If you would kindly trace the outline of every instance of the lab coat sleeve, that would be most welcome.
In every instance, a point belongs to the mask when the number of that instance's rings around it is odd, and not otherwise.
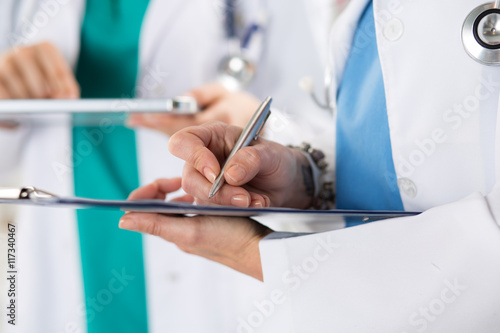
[[[269,300],[273,306],[273,314],[266,317],[270,328],[283,326],[294,332],[331,332],[333,328],[339,332],[494,332],[500,327],[498,312],[500,300],[500,232],[496,215],[490,208],[493,202],[498,207],[499,192],[486,198],[479,194],[473,194],[463,200],[431,209],[417,216],[393,219],[335,231],[298,237],[278,239],[268,239],[261,241],[260,247],[265,284],[269,290]]]
[[[49,41],[56,45],[71,66],[75,67],[79,49],[79,40],[81,23],[84,6],[84,0],[38,3],[32,0],[25,0],[17,2],[7,0],[0,3],[0,52],[4,52],[16,45],[27,45],[34,44],[44,41]],[[0,116],[0,120],[17,121],[20,125],[17,129],[11,130],[0,129],[0,176],[0,186],[19,186],[13,180],[22,162],[22,148],[25,141],[29,139],[29,132],[33,122],[31,122],[39,117],[11,117]]]
[[[19,165],[20,154],[19,154],[22,143],[22,139],[26,132],[18,129],[16,130],[8,130],[0,128],[0,186],[16,186],[17,184],[13,183],[14,175],[16,167]],[[8,0],[0,2],[0,54],[5,52],[11,47],[10,45],[12,33],[12,14],[14,3],[14,1]],[[0,116],[0,121],[5,120],[5,117]],[[11,120],[10,118],[6,120]]]
[[[12,16],[13,0],[5,0],[0,3],[0,54],[9,48],[9,43],[11,32]]]

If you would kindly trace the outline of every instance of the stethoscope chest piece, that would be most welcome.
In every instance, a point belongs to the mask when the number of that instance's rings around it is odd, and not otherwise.
[[[239,90],[245,88],[252,80],[255,75],[256,67],[254,63],[246,58],[241,54],[239,55],[233,55],[223,58],[219,65],[218,71],[219,73],[219,79],[224,86],[230,90],[233,91]]]
[[[486,65],[491,65],[500,66],[500,9],[496,4],[488,3],[477,7],[468,15],[463,25],[462,32],[462,42],[467,53],[475,60]]]

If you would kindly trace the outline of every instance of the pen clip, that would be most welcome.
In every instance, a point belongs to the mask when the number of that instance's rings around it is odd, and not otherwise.
[[[269,111],[266,116],[263,120],[256,134],[253,139],[256,140],[257,140],[266,123],[268,119],[271,114],[271,111]]]

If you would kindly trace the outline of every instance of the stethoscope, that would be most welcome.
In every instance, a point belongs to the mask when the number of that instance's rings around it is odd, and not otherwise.
[[[500,0],[496,0],[495,3],[489,3],[481,5],[472,10],[465,20],[462,29],[462,40],[465,50],[473,59],[482,64],[494,66],[500,66]],[[333,75],[331,65],[327,65],[325,69],[324,80],[324,102],[321,102],[314,92],[314,83],[311,77],[304,77],[300,82],[301,89],[310,94],[315,104],[323,109],[334,110],[331,100],[331,91],[333,83]],[[334,45],[328,45],[329,52]]]
[[[463,25],[462,32],[462,42],[467,53],[475,60],[482,64],[496,66],[500,65],[500,0],[496,0],[495,3],[489,3],[478,6],[467,16]]]
[[[264,33],[267,22],[267,13],[260,8],[255,19],[244,29],[243,33],[238,34],[236,9],[238,0],[225,0],[224,13],[224,25],[228,49],[228,53],[220,62],[218,68],[218,79],[228,90],[235,91],[244,89],[251,82],[255,75],[257,70],[256,64],[262,52]]]

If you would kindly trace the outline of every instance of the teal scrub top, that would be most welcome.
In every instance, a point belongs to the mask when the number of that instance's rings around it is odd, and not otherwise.
[[[141,234],[118,230],[118,221],[123,213],[103,210],[78,210],[77,216],[84,284],[87,327],[89,333],[116,332],[148,332],[144,267]],[[135,88],[138,66],[138,49],[141,26],[148,4],[148,0],[87,0],[84,20],[81,32],[81,48],[76,73],[81,89],[82,98],[114,98],[133,97]],[[103,199],[126,199],[129,193],[139,186],[135,135],[133,131],[122,126],[108,127],[110,121],[93,119],[97,126],[90,127],[80,126],[86,115],[76,116],[73,130],[73,152],[79,157],[74,159],[75,196]]]

